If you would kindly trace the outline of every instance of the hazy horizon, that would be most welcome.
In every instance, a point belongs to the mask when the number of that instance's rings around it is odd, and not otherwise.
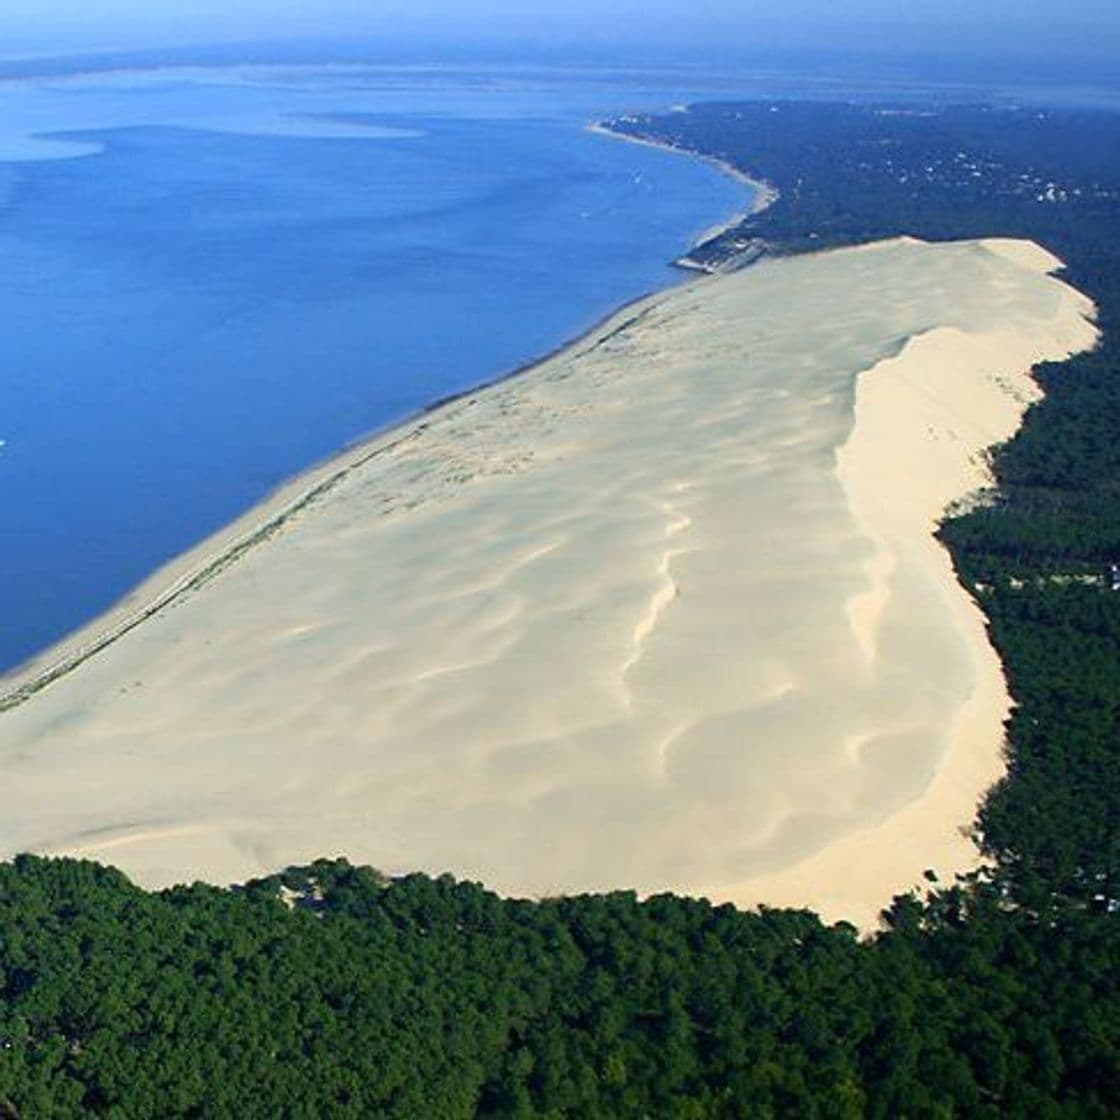
[[[720,57],[793,51],[859,58],[916,55],[950,64],[981,60],[1044,64],[1047,70],[1111,62],[1120,50],[1120,7],[1111,0],[1074,0],[1055,18],[1053,7],[1038,0],[995,0],[981,7],[963,0],[915,1],[902,11],[890,0],[851,0],[841,8],[828,0],[791,0],[779,11],[764,3],[708,0],[698,10],[664,0],[617,0],[608,8],[579,0],[526,7],[508,0],[385,0],[373,7],[357,0],[271,0],[243,0],[234,7],[216,0],[189,0],[170,11],[142,6],[134,0],[0,0],[0,59],[250,43],[326,45],[332,38],[386,52],[427,49],[431,53],[523,49],[528,53],[580,50],[631,57],[646,48],[662,59],[668,52],[694,58],[708,51]]]

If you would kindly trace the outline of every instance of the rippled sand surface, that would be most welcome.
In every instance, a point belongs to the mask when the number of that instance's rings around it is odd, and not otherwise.
[[[225,882],[335,853],[394,872],[418,869],[476,877],[504,892],[532,895],[623,887],[699,892],[741,903],[800,903],[863,922],[931,865],[948,874],[976,858],[960,830],[999,771],[1006,692],[980,618],[930,534],[943,505],[984,483],[982,448],[1010,434],[1035,390],[1028,366],[1093,344],[1089,302],[1050,274],[1059,263],[1029,242],[931,244],[903,240],[764,264],[652,297],[533,371],[452,403],[349,455],[336,482],[261,544],[0,718],[0,841],[4,851],[78,852],[115,863],[147,885],[196,878]],[[245,524],[180,563],[176,575],[221,553]],[[266,521],[294,499],[287,492],[256,515]]]

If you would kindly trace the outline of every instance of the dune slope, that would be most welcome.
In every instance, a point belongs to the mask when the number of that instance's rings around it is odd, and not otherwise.
[[[108,625],[117,625],[162,586],[210,563],[325,477],[334,480],[263,540],[38,693],[0,714],[0,848],[85,854],[114,863],[147,885],[197,878],[225,882],[336,852],[390,871],[449,870],[511,893],[534,895],[618,887],[699,892],[740,903],[803,904],[862,923],[930,866],[948,875],[976,860],[962,829],[1000,769],[1001,727],[1009,700],[981,619],[930,533],[944,506],[985,483],[983,448],[1011,434],[1036,391],[1028,367],[1093,345],[1090,303],[1051,274],[1060,263],[1028,242],[929,244],[906,240],[766,263],[649,298],[534,370],[451,403],[349,454],[159,576]]]

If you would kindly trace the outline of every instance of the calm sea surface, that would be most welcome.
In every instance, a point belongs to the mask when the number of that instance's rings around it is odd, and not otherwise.
[[[582,78],[495,79],[478,73],[336,67],[132,72],[0,84],[0,483],[4,508],[0,556],[0,671],[14,666],[101,612],[155,568],[243,512],[285,478],[434,399],[499,374],[556,346],[622,302],[681,278],[666,265],[704,228],[747,206],[747,189],[698,161],[589,134],[586,122],[628,109],[663,106],[696,92]]]

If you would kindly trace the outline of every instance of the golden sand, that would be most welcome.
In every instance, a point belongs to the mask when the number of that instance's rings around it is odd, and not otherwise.
[[[0,717],[2,851],[79,853],[114,863],[148,886],[198,878],[224,883],[335,853],[391,871],[453,871],[511,894],[534,895],[625,887],[698,893],[737,903],[801,904],[863,924],[930,866],[946,876],[976,863],[965,829],[984,790],[999,776],[1007,691],[981,617],[930,533],[945,505],[986,483],[983,449],[1011,434],[1036,391],[1029,366],[1092,346],[1091,304],[1051,274],[1059,262],[1028,242],[929,244],[906,239],[763,264],[652,296],[533,370],[444,406],[322,468],[152,580],[114,616],[43,659],[36,672],[115,627],[115,640]]]

